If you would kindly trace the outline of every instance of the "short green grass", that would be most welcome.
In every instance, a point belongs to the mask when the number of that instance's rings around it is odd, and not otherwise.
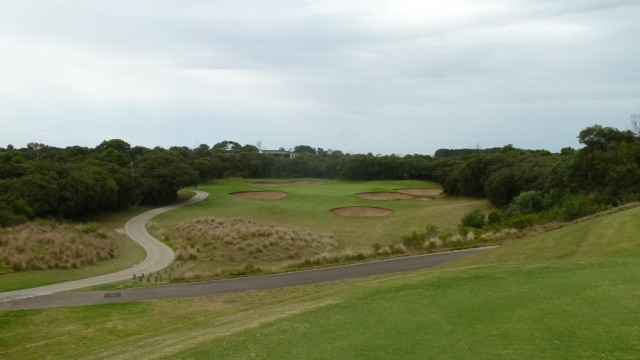
[[[332,233],[338,243],[336,251],[370,249],[374,243],[384,244],[397,242],[402,235],[416,231],[422,231],[427,223],[437,224],[443,231],[455,231],[463,215],[474,208],[489,209],[490,205],[486,200],[455,197],[442,195],[431,201],[390,201],[368,200],[356,197],[355,194],[365,192],[388,192],[400,188],[440,188],[437,184],[426,181],[330,181],[322,185],[292,185],[261,187],[251,185],[254,181],[242,179],[219,180],[197,188],[211,194],[202,203],[186,208],[160,215],[153,221],[163,227],[168,227],[202,217],[243,218],[290,228]],[[330,213],[330,209],[348,206],[366,206],[383,207],[392,210],[391,215],[385,217],[363,218],[341,217]],[[235,192],[263,190],[288,192],[288,197],[278,200],[259,200],[238,198],[228,194]]]
[[[401,188],[441,188],[438,184],[426,181],[329,181],[311,184],[292,184],[280,181],[272,181],[279,186],[255,186],[256,181],[248,179],[228,179],[217,181],[197,188],[210,194],[206,200],[193,206],[163,214],[154,219],[147,228],[161,240],[168,233],[168,245],[174,247],[183,258],[185,253],[198,253],[176,272],[173,281],[189,281],[232,276],[248,266],[260,272],[279,272],[297,268],[306,260],[313,261],[322,256],[324,263],[341,262],[355,254],[371,257],[375,244],[397,244],[403,235],[423,230],[427,223],[436,224],[444,231],[455,231],[462,216],[476,207],[487,210],[490,206],[486,200],[455,197],[440,195],[431,200],[369,200],[360,198],[355,194],[369,192],[393,192]],[[312,233],[317,237],[332,237],[336,244],[318,254],[294,248],[278,260],[267,249],[257,255],[255,247],[264,241],[261,237],[248,239],[246,244],[239,242],[231,243],[230,236],[224,239],[225,244],[206,247],[197,237],[208,237],[206,227],[195,231],[178,230],[187,224],[191,227],[198,218],[214,218],[220,220],[238,218],[250,220],[260,226],[276,226],[289,233],[296,232]],[[350,206],[367,206],[388,208],[393,212],[385,217],[343,217],[330,213],[331,209]],[[287,197],[275,200],[264,200],[240,198],[231,194],[238,192],[256,192],[260,191],[281,191],[287,193]],[[137,282],[130,281],[115,286],[140,286]],[[184,250],[187,245],[195,250]],[[245,256],[248,251],[254,255]]]
[[[638,310],[640,269],[640,207],[536,236],[508,242],[503,247],[430,270],[294,288],[188,299],[70,308],[0,312],[0,355],[3,359],[78,358],[114,359],[136,358],[227,359],[409,359],[422,358],[455,359],[556,359],[592,358],[633,359],[640,357],[640,314]]]

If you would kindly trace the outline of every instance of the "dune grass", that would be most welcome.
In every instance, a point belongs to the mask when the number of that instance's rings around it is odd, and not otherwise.
[[[48,285],[111,273],[130,267],[138,263],[146,257],[146,251],[124,234],[124,226],[126,222],[135,216],[154,208],[150,206],[139,206],[125,210],[116,212],[108,212],[86,216],[78,220],[79,222],[99,224],[101,229],[109,232],[115,247],[115,257],[99,261],[91,265],[81,266],[77,268],[65,269],[58,268],[41,270],[32,270],[16,272],[9,266],[0,263],[0,292],[10,291]],[[179,190],[176,202],[182,202],[194,196],[194,192],[186,190]]]
[[[97,223],[81,224],[63,224],[51,221],[40,221],[29,223],[6,229],[0,230],[0,260],[11,267],[15,271],[80,268],[88,265],[92,265],[99,261],[115,257],[117,249],[112,234],[102,231]]]
[[[78,268],[64,269],[58,268],[54,269],[22,271],[16,272],[6,266],[4,273],[0,274],[0,292],[17,290],[53,284],[115,272],[134,265],[146,257],[145,251],[123,233],[124,224],[132,217],[151,208],[141,207],[122,212],[107,214],[87,218],[86,221],[100,223],[102,228],[110,233],[115,247],[115,257],[100,261],[92,265],[83,266]]]
[[[465,359],[543,359],[598,358],[635,359],[640,353],[640,314],[638,310],[640,267],[640,209],[632,209],[543,234],[509,242],[499,249],[469,257],[436,269],[357,280],[259,292],[176,300],[38,310],[0,312],[0,356],[7,359],[76,358],[116,359],[146,358],[297,359],[405,359],[412,358]]]
[[[298,230],[257,223],[253,221],[240,218],[228,219],[200,218],[164,230],[148,225],[149,230],[159,238],[175,247],[177,261],[188,260],[188,264],[176,270],[173,275],[176,281],[186,281],[229,276],[229,271],[237,271],[240,266],[251,273],[258,273],[263,271],[262,267],[267,266],[271,268],[280,264],[285,264],[294,259],[318,256],[335,248],[335,241],[330,234]]]

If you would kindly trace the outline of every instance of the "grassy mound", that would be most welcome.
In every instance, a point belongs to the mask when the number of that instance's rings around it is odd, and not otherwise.
[[[81,225],[60,224],[54,222],[40,221],[2,230],[0,234],[0,260],[15,271],[57,269],[75,269],[94,264],[99,261],[116,257],[116,246],[115,241],[103,232],[99,231],[97,224]]]

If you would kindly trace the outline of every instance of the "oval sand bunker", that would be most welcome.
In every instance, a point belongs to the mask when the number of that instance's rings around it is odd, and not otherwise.
[[[391,214],[391,210],[383,208],[373,207],[357,206],[352,207],[347,207],[331,209],[332,213],[340,216],[351,217],[382,217]]]
[[[443,191],[442,189],[428,188],[403,188],[399,189],[395,189],[401,193],[419,196],[430,195],[440,195]]]
[[[382,192],[370,192],[366,193],[362,193],[356,194],[356,196],[362,198],[370,200],[413,200],[416,196],[406,193]]]
[[[238,192],[229,194],[234,196],[247,199],[268,200],[274,200],[283,198],[289,195],[285,192],[273,191],[252,191],[250,192]]]

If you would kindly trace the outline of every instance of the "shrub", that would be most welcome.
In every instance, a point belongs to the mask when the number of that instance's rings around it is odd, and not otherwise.
[[[407,248],[414,249],[418,249],[423,246],[422,245],[427,239],[426,233],[419,233],[414,231],[412,234],[402,236],[401,240],[402,244],[403,245]]]
[[[533,225],[534,221],[534,216],[532,215],[519,215],[508,219],[503,222],[503,226],[508,228],[523,229],[532,225]]]
[[[437,225],[431,224],[427,224],[425,228],[425,235],[426,239],[429,239],[437,237],[439,234],[439,229]]]
[[[407,249],[406,248],[403,244],[395,244],[392,249],[392,252],[395,254],[401,254],[406,253]]]
[[[508,207],[506,211],[507,215],[510,216],[526,215],[541,212],[544,208],[544,198],[541,192],[537,191],[526,191],[528,192],[523,192],[518,196],[513,199],[511,203]]]
[[[437,249],[442,247],[443,243],[441,239],[437,237],[433,237],[431,238],[423,244],[424,249],[429,250]]]
[[[376,251],[376,254],[381,255],[388,255],[392,254],[392,250],[390,249],[388,245],[384,245]]]
[[[483,228],[485,225],[485,216],[480,209],[474,209],[464,215],[461,221],[461,225],[464,227],[479,229]]]
[[[570,221],[586,216],[596,213],[600,208],[596,205],[592,205],[587,197],[582,195],[572,195],[567,197],[561,205],[559,212],[560,219],[564,221]]]
[[[496,225],[500,223],[502,219],[502,215],[501,214],[498,210],[494,210],[488,214],[487,220],[489,225]]]

